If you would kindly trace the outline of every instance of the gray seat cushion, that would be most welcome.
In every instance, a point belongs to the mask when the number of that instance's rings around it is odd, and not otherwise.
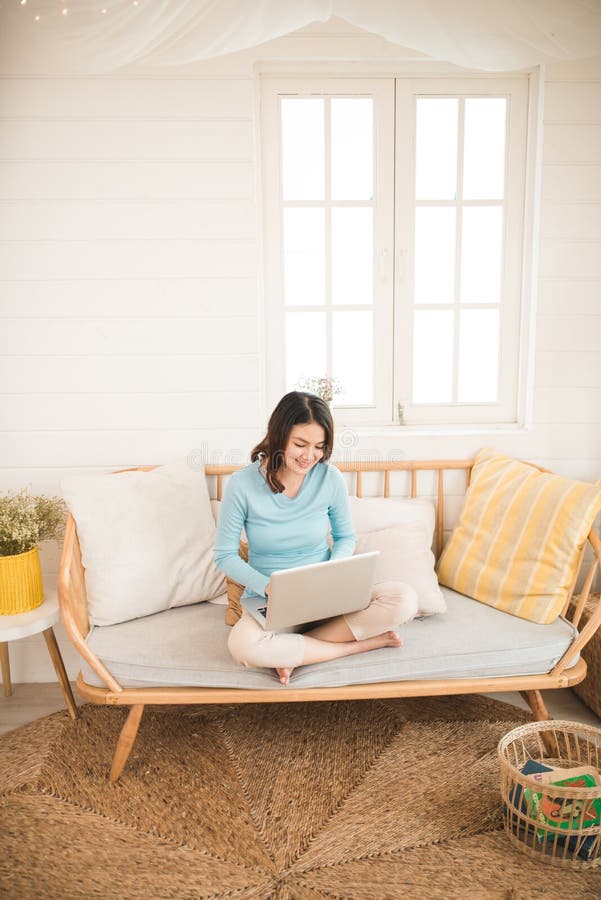
[[[562,617],[547,625],[532,623],[494,609],[443,587],[448,613],[415,620],[399,628],[404,643],[400,649],[386,648],[296,669],[289,684],[295,687],[317,687],[407,680],[473,678],[548,673],[575,638],[576,629]],[[231,658],[227,648],[228,627],[224,623],[224,607],[209,602],[167,610],[154,615],[110,626],[94,626],[87,638],[87,643],[123,687],[174,686],[194,686],[254,689],[282,687],[271,669],[246,669]],[[97,676],[85,662],[81,668],[85,681],[92,685],[103,685]]]

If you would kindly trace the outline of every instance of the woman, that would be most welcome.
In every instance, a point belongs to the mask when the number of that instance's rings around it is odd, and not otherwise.
[[[252,451],[250,465],[234,473],[228,482],[219,514],[215,547],[215,563],[226,575],[245,586],[244,596],[268,598],[270,577],[274,571],[351,556],[356,542],[344,479],[339,470],[327,462],[332,453],[334,426],[328,405],[316,395],[293,391],[282,398],[271,415],[266,436]],[[287,685],[293,668],[383,647],[400,647],[401,640],[394,627],[413,617],[417,608],[417,595],[411,586],[378,584],[368,609],[332,618],[301,633],[277,633],[266,631],[245,611],[232,630],[227,644],[234,659],[246,666],[276,668],[281,684]],[[249,547],[248,564],[238,554],[241,529],[246,529]],[[328,520],[331,526],[332,550],[327,541]]]

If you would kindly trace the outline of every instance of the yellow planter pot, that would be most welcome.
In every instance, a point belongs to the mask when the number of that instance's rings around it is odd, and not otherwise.
[[[41,605],[43,598],[43,588],[42,575],[38,547],[34,547],[30,550],[20,554],[9,556],[0,556],[0,615],[11,615],[31,610]]]

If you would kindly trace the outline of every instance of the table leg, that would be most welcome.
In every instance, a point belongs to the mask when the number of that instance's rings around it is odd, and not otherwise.
[[[8,648],[8,642],[0,642],[0,663],[2,674],[4,696],[7,697],[12,695],[12,689],[10,673],[9,653]]]
[[[51,659],[57,674],[58,679],[63,691],[68,709],[72,719],[76,719],[78,715],[77,707],[60,652],[52,627],[50,627],[43,632]]]

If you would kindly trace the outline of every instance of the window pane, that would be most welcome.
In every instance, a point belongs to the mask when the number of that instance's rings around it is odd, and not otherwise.
[[[365,311],[350,312],[341,311],[333,313],[333,370],[335,377],[339,379],[343,393],[337,397],[337,404],[361,404],[373,402],[373,313]]]
[[[325,313],[319,312],[287,312],[286,317],[285,329],[286,337],[286,391],[293,390],[301,379],[314,376],[318,377],[326,374],[326,324]]]
[[[333,200],[373,200],[373,101],[369,98],[332,98],[331,103],[331,195]]]
[[[452,402],[453,356],[453,313],[449,311],[424,310],[415,312],[414,325],[413,358],[413,404]]]
[[[497,400],[498,384],[499,332],[499,310],[484,310],[462,310],[460,316],[458,386],[458,401],[463,402],[493,402]]]
[[[325,303],[325,221],[323,209],[305,208],[288,208],[283,210],[284,218],[284,284],[285,304],[290,305],[315,305]]]
[[[501,207],[464,207],[463,212],[461,265],[461,301],[476,303],[499,303],[501,294],[501,279],[503,211]]]
[[[364,304],[373,302],[373,210],[369,208],[333,208],[332,214],[332,303],[347,304]]]
[[[323,200],[325,179],[324,130],[324,100],[320,98],[282,98],[281,103],[282,133],[282,191],[284,200]]]
[[[464,172],[463,194],[465,199],[502,199],[504,195],[506,114],[506,100],[502,98],[475,98],[466,100],[465,105]]]
[[[456,217],[455,208],[445,207],[422,207],[416,209],[415,262],[415,303],[450,303],[454,301],[455,281],[455,227]]]
[[[416,121],[416,199],[430,199],[439,200],[456,199],[457,161],[458,100],[454,98],[426,98],[417,100]]]

